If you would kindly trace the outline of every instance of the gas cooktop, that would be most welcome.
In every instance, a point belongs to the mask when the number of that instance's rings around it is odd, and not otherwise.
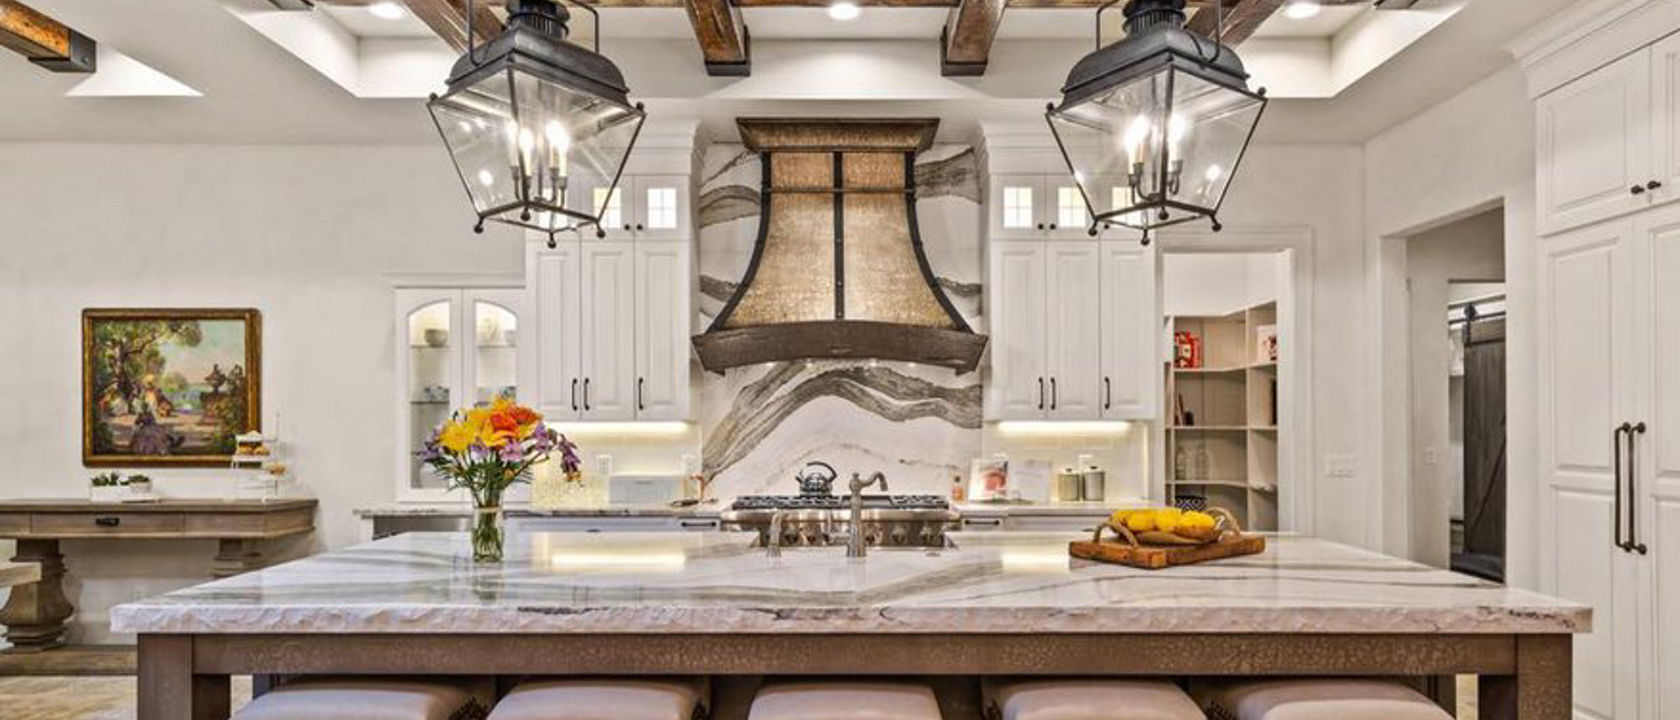
[[[751,495],[738,497],[730,507],[734,510],[841,510],[851,507],[849,497],[834,495],[814,495]],[[945,498],[934,495],[863,495],[863,507],[874,509],[946,509],[950,506]]]

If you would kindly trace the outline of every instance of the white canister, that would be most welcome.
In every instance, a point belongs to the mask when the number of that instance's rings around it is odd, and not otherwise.
[[[1100,502],[1106,499],[1106,472],[1094,467],[1089,467],[1081,473],[1082,487],[1081,498],[1086,501]]]

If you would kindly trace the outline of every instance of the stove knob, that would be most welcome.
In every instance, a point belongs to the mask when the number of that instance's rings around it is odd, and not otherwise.
[[[925,547],[937,547],[943,544],[940,531],[938,527],[933,525],[928,525],[923,527],[920,533],[920,544]]]
[[[902,546],[907,544],[909,533],[908,528],[901,524],[895,524],[890,532],[891,544],[895,546]]]

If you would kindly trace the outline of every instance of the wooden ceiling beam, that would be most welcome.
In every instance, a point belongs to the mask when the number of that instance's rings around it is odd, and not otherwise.
[[[77,73],[93,73],[96,69],[97,42],[58,21],[16,0],[0,0],[0,45],[28,58],[31,62],[54,72]]]
[[[941,33],[941,71],[943,76],[978,76],[984,74],[989,60],[989,53],[997,34],[1008,0],[962,0],[959,4],[951,9]]]
[[[1187,29],[1205,37],[1214,37],[1216,33],[1220,33],[1218,40],[1227,45],[1238,45],[1253,35],[1263,23],[1284,6],[1287,0],[1226,0],[1222,29],[1215,27],[1219,19],[1212,2],[1206,7],[1198,9],[1186,25]],[[1353,4],[1349,3],[1326,2],[1322,4]]]
[[[467,45],[466,0],[403,0],[411,12],[457,52],[465,52]],[[485,43],[502,33],[504,23],[493,11],[488,2],[475,3],[473,15],[473,30],[479,44]],[[363,3],[339,3],[344,4],[367,4]]]
[[[751,68],[750,35],[744,22],[739,8],[728,0],[685,0],[684,5],[703,55],[706,71],[709,76],[748,76]]]
[[[1090,10],[1100,6],[1106,0],[1004,0],[1007,8]],[[571,5],[586,4],[599,8],[686,8],[686,0],[594,0],[590,2],[566,2]],[[963,0],[854,0],[862,7],[904,8],[957,7]],[[833,0],[733,0],[730,4],[740,8],[767,7],[799,7],[824,8],[831,4]],[[314,0],[316,5],[366,6],[382,0]],[[1318,0],[1322,6],[1370,4],[1373,0]],[[1211,8],[1215,0],[1189,0],[1188,5],[1192,8]],[[480,5],[501,7],[507,0],[475,0]],[[1227,9],[1234,7],[1236,0],[1226,0]]]

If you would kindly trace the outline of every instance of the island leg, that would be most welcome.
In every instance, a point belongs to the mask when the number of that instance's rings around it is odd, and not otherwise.
[[[1520,635],[1516,637],[1516,671],[1514,675],[1497,676],[1481,675],[1478,682],[1479,717],[1483,720],[1569,720],[1572,715],[1572,636],[1562,635]]]
[[[235,576],[259,568],[262,563],[262,554],[250,541],[239,539],[220,539],[218,543],[218,552],[214,559],[212,569],[212,578],[219,579]]]
[[[14,561],[38,563],[41,569],[41,579],[36,582],[13,587],[5,605],[0,610],[0,623],[7,627],[6,636],[12,646],[5,653],[34,653],[64,645],[65,627],[64,622],[74,614],[74,608],[65,595],[62,584],[65,568],[58,540],[19,539]]]
[[[226,720],[230,714],[230,678],[225,675],[200,675],[193,672],[192,636],[143,634],[138,637],[138,720]]]

